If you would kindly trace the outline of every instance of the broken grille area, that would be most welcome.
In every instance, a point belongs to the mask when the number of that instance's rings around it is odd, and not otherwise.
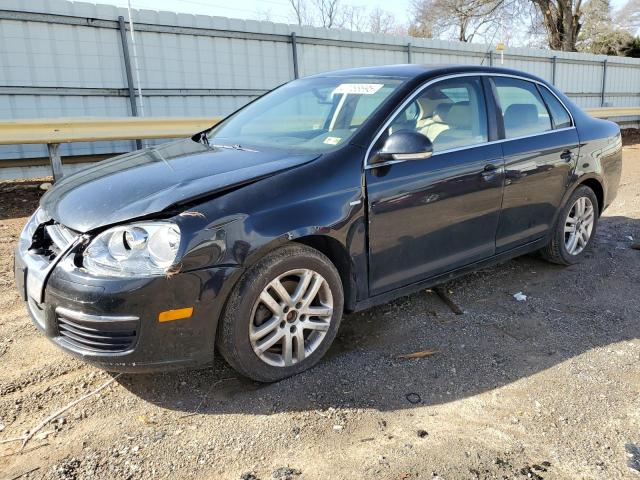
[[[64,226],[56,223],[51,222],[38,225],[33,235],[31,245],[29,249],[30,252],[46,258],[50,261],[54,260],[68,245],[74,241],[78,234]]]

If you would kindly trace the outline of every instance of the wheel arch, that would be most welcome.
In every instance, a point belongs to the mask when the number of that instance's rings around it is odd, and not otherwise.
[[[590,188],[594,193],[598,201],[599,210],[598,212],[599,216],[602,212],[604,207],[604,187],[601,181],[594,177],[588,177],[579,181],[573,190],[574,191],[580,186],[586,186]]]
[[[303,244],[319,251],[329,258],[338,271],[342,282],[344,295],[344,307],[346,311],[351,311],[355,308],[356,300],[356,284],[354,276],[354,268],[350,257],[345,246],[336,239],[326,235],[307,235],[292,239],[293,242]]]
[[[563,209],[573,193],[581,186],[588,186],[595,194],[599,204],[599,215],[601,214],[604,208],[603,204],[605,196],[605,188],[603,180],[595,174],[584,175],[575,180],[564,193],[562,200],[556,213],[556,217],[562,209]]]
[[[319,233],[313,228],[304,228],[273,239],[252,252],[245,259],[242,265],[244,272],[271,252],[292,243],[297,243],[313,248],[328,257],[340,275],[344,296],[344,310],[348,312],[355,310],[357,295],[356,268],[346,246],[338,239],[330,235]]]

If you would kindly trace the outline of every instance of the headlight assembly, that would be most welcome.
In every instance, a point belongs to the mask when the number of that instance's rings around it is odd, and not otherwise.
[[[176,224],[169,222],[142,222],[129,225],[118,226],[107,230],[98,235],[85,250],[83,256],[83,266],[92,273],[115,276],[139,276],[160,275],[165,273],[167,269],[175,263],[181,237],[179,228]]]

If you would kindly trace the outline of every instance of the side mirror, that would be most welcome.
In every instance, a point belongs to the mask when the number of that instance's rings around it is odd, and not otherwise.
[[[381,162],[393,160],[417,160],[429,158],[433,152],[433,147],[429,138],[422,134],[414,131],[407,130],[403,130],[394,133],[389,136],[381,149],[377,154]]]

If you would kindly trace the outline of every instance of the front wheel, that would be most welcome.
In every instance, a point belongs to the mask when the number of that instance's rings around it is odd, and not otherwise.
[[[551,262],[566,265],[571,265],[581,261],[586,251],[591,247],[597,226],[599,207],[597,198],[593,190],[586,186],[580,186],[574,192],[559,215],[547,246],[542,251],[543,256]]]
[[[277,381],[305,370],[316,364],[326,352],[335,338],[343,311],[343,291],[340,277],[335,267],[327,257],[315,249],[300,244],[291,244],[273,251],[246,272],[232,292],[219,327],[218,348],[229,364],[240,373],[255,380],[265,382]]]

